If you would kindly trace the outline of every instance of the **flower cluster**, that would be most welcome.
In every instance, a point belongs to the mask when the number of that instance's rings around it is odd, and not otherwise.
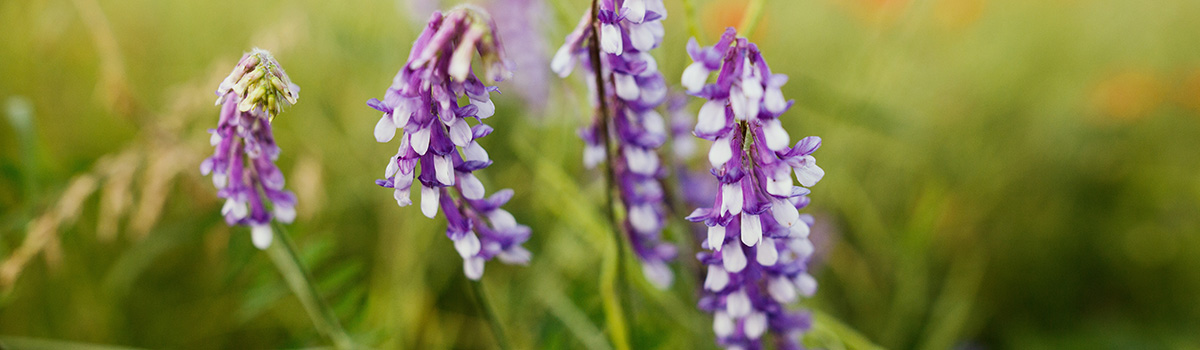
[[[435,217],[440,206],[448,222],[447,234],[464,260],[464,271],[469,278],[477,280],[482,276],[485,261],[497,256],[506,263],[525,264],[531,254],[520,245],[530,237],[530,228],[517,223],[511,214],[500,207],[512,197],[512,190],[503,190],[485,198],[484,184],[472,173],[493,163],[478,141],[492,132],[493,128],[481,122],[494,114],[495,108],[488,94],[498,88],[484,85],[472,72],[471,63],[475,51],[480,54],[488,81],[500,81],[512,75],[493,24],[484,11],[470,7],[459,7],[444,14],[435,12],[413,46],[407,63],[395,77],[383,100],[371,99],[367,105],[384,113],[375,128],[376,141],[387,142],[394,138],[397,128],[404,128],[397,154],[389,159],[385,172],[386,179],[377,180],[377,185],[394,189],[394,197],[401,207],[411,205],[410,192],[416,179],[419,184],[422,214],[430,218]],[[459,195],[452,198],[451,189]]]
[[[665,143],[667,130],[663,117],[655,109],[666,99],[667,91],[664,79],[649,51],[660,44],[664,33],[662,22],[666,15],[662,0],[600,0],[597,18],[600,29],[598,39],[602,52],[600,66],[606,96],[593,96],[593,104],[603,98],[611,108],[611,123],[606,123],[599,114],[591,125],[579,131],[586,144],[584,159],[585,165],[593,167],[608,157],[605,139],[615,141],[615,156],[611,165],[620,198],[627,211],[623,225],[648,280],[657,287],[665,288],[673,282],[673,275],[666,263],[677,255],[675,247],[660,241],[667,213],[661,181],[666,172],[661,165],[657,150]],[[586,41],[593,34],[592,15],[589,10],[552,59],[551,69],[562,77],[567,77],[579,60],[588,71],[589,87],[596,84]]]
[[[707,156],[720,186],[712,207],[696,209],[687,219],[708,225],[707,239],[701,246],[712,251],[700,253],[699,259],[709,266],[700,307],[714,314],[714,328],[719,344],[728,348],[757,349],[765,332],[771,329],[779,349],[799,348],[798,335],[809,327],[810,319],[806,313],[789,310],[786,305],[801,295],[810,296],[816,291],[816,281],[807,271],[807,262],[814,249],[808,238],[812,217],[797,212],[809,203],[809,189],[825,175],[811,154],[820,146],[820,137],[807,137],[788,148],[789,138],[778,118],[794,103],[783,98],[780,88],[788,79],[785,75],[773,74],[756,46],[730,28],[714,46],[702,48],[692,39],[687,48],[694,61],[684,72],[682,83],[693,95],[708,100],[700,109],[694,135],[714,142]],[[718,72],[715,83],[706,84],[710,72]],[[803,187],[794,186],[792,173]]]
[[[208,130],[211,134],[210,142],[215,148],[213,155],[202,162],[200,168],[203,175],[211,175],[219,197],[226,199],[222,213],[228,225],[247,225],[251,227],[252,241],[257,248],[264,249],[270,245],[273,235],[270,224],[273,219],[289,224],[295,217],[295,195],[284,189],[284,176],[274,163],[281,152],[274,140],[270,122],[286,107],[295,103],[298,97],[299,87],[292,83],[280,66],[266,50],[255,49],[243,57],[227,78],[218,86],[216,105],[222,105],[217,128]],[[271,203],[271,211],[267,210],[266,201]]]

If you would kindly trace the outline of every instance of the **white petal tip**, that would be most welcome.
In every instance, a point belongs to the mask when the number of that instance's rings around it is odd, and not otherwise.
[[[276,219],[284,223],[292,223],[296,216],[296,211],[294,207],[290,206],[280,205],[274,206],[274,215]]]
[[[265,250],[271,245],[273,238],[273,232],[269,225],[265,224],[255,224],[251,226],[251,238],[254,246],[261,250]]]
[[[421,212],[427,217],[432,219],[437,215],[438,207],[440,204],[440,190],[436,188],[421,186]]]
[[[472,280],[476,281],[480,280],[484,271],[484,260],[479,257],[472,257],[464,260],[464,272],[467,277]]]
[[[673,273],[668,266],[660,262],[643,264],[643,273],[649,283],[656,288],[660,290],[665,290],[669,288],[673,282]]]
[[[390,115],[385,114],[379,121],[375,127],[374,134],[377,142],[389,142],[395,135],[397,129],[394,123],[393,123]]]

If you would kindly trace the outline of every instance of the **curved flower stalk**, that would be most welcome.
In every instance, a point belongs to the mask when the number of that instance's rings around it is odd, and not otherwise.
[[[296,199],[293,193],[284,189],[284,176],[274,163],[278,158],[280,151],[274,140],[270,122],[285,108],[295,103],[298,97],[299,87],[291,82],[287,75],[269,52],[257,48],[243,56],[238,64],[218,88],[216,105],[222,105],[217,128],[208,130],[212,135],[210,141],[215,148],[213,155],[201,163],[201,174],[211,175],[219,197],[226,199],[222,212],[228,225],[245,225],[251,227],[252,241],[257,248],[266,249],[271,243],[273,236],[270,226],[272,219],[288,224],[294,220]],[[271,209],[266,208],[269,201]]]
[[[687,48],[694,61],[683,73],[683,85],[694,95],[708,100],[700,110],[694,135],[714,142],[707,156],[720,186],[712,207],[696,209],[688,219],[708,226],[707,238],[701,246],[712,251],[700,253],[698,258],[709,267],[699,307],[714,314],[714,328],[719,344],[731,349],[758,349],[765,333],[770,329],[779,349],[799,349],[799,334],[808,329],[811,321],[807,313],[789,310],[786,305],[796,300],[798,295],[811,296],[816,291],[816,281],[807,271],[806,266],[814,247],[808,239],[812,218],[797,212],[809,203],[809,189],[825,175],[811,154],[820,146],[820,137],[806,137],[789,148],[789,137],[777,118],[794,103],[783,98],[780,88],[786,81],[786,76],[772,73],[757,47],[744,38],[735,38],[736,33],[731,27],[715,46],[700,48],[693,38]],[[706,84],[709,72],[718,72],[715,83]],[[794,185],[793,173],[803,187]]]
[[[502,190],[486,198],[483,184],[473,173],[493,163],[478,141],[492,132],[493,128],[481,122],[494,114],[495,108],[488,94],[498,88],[484,85],[472,71],[472,57],[476,51],[481,57],[486,78],[493,82],[509,78],[511,73],[493,24],[484,11],[470,7],[459,7],[444,14],[435,12],[413,46],[407,63],[395,77],[383,100],[371,99],[367,105],[384,113],[375,128],[376,141],[387,142],[394,138],[397,128],[404,128],[398,152],[387,163],[384,179],[375,181],[380,186],[394,189],[394,196],[400,207],[412,204],[410,193],[416,186],[420,193],[421,211],[427,217],[434,218],[440,207],[448,223],[447,234],[464,260],[464,272],[471,279],[478,280],[482,277],[485,261],[497,257],[509,264],[526,264],[531,254],[520,245],[530,237],[530,228],[517,223],[511,214],[500,207],[512,197],[512,190]]]
[[[589,86],[595,86],[593,66],[599,66],[604,80],[606,96],[598,96],[592,91],[593,104],[598,104],[601,97],[611,105],[611,124],[601,120],[609,116],[596,115],[591,125],[580,130],[580,135],[586,144],[583,157],[586,167],[594,167],[607,157],[606,139],[615,141],[615,158],[611,166],[621,202],[626,210],[623,228],[642,264],[644,274],[651,283],[662,290],[671,285],[674,275],[666,264],[676,256],[676,247],[660,241],[668,210],[665,206],[663,188],[659,182],[666,174],[657,151],[665,143],[667,130],[663,117],[655,110],[666,98],[667,88],[655,60],[648,51],[660,45],[664,33],[662,22],[666,13],[661,0],[600,0],[599,5],[601,64],[595,65],[591,61],[585,39],[592,35],[591,12],[585,13],[578,27],[571,33],[552,59],[551,68],[561,77],[568,77],[577,61],[587,70]]]

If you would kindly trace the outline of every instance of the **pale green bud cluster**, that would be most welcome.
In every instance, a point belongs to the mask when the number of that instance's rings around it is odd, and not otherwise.
[[[291,82],[287,75],[268,51],[256,48],[244,56],[239,63],[220,85],[217,92],[222,97],[218,99],[218,105],[224,100],[223,96],[230,92],[235,93],[239,100],[238,109],[244,113],[258,108],[269,115],[271,120],[285,108],[297,102],[299,87]]]

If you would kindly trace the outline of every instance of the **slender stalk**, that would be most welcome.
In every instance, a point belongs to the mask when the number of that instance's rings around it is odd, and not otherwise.
[[[698,40],[702,44],[708,42],[699,28],[699,19],[696,14],[694,0],[682,0],[684,8],[685,21],[687,24],[690,35]]]
[[[600,51],[600,24],[598,19],[599,9],[598,0],[593,0],[591,4],[591,14],[590,25],[592,29],[592,34],[588,44],[590,59],[595,80],[599,111],[599,127],[603,133],[603,145],[605,150],[607,165],[605,173],[606,208],[605,212],[613,228],[614,242],[612,249],[615,253],[606,256],[606,262],[601,275],[602,300],[604,301],[606,316],[614,346],[618,350],[629,350],[628,334],[626,318],[628,314],[629,306],[622,296],[626,295],[624,285],[625,278],[623,232],[622,225],[616,220],[614,192],[615,182],[614,166],[615,159],[610,140],[611,131],[608,122],[612,115],[608,103],[605,80],[603,75]]]
[[[504,334],[501,324],[493,309],[488,301],[481,281],[470,280],[469,283],[471,285],[472,293],[477,304],[481,310],[489,325],[495,338],[498,347],[503,350],[507,350],[511,349]]]
[[[272,226],[274,230],[276,243],[271,245],[267,250],[269,256],[301,303],[319,332],[331,340],[336,348],[340,350],[347,350],[355,348],[354,344],[341,325],[336,315],[320,296],[310,273],[304,267],[297,253],[295,246],[285,228],[280,224],[273,221]]]
[[[753,34],[762,15],[763,6],[766,0],[751,0],[748,5],[738,26],[738,31],[741,36],[748,38]]]

